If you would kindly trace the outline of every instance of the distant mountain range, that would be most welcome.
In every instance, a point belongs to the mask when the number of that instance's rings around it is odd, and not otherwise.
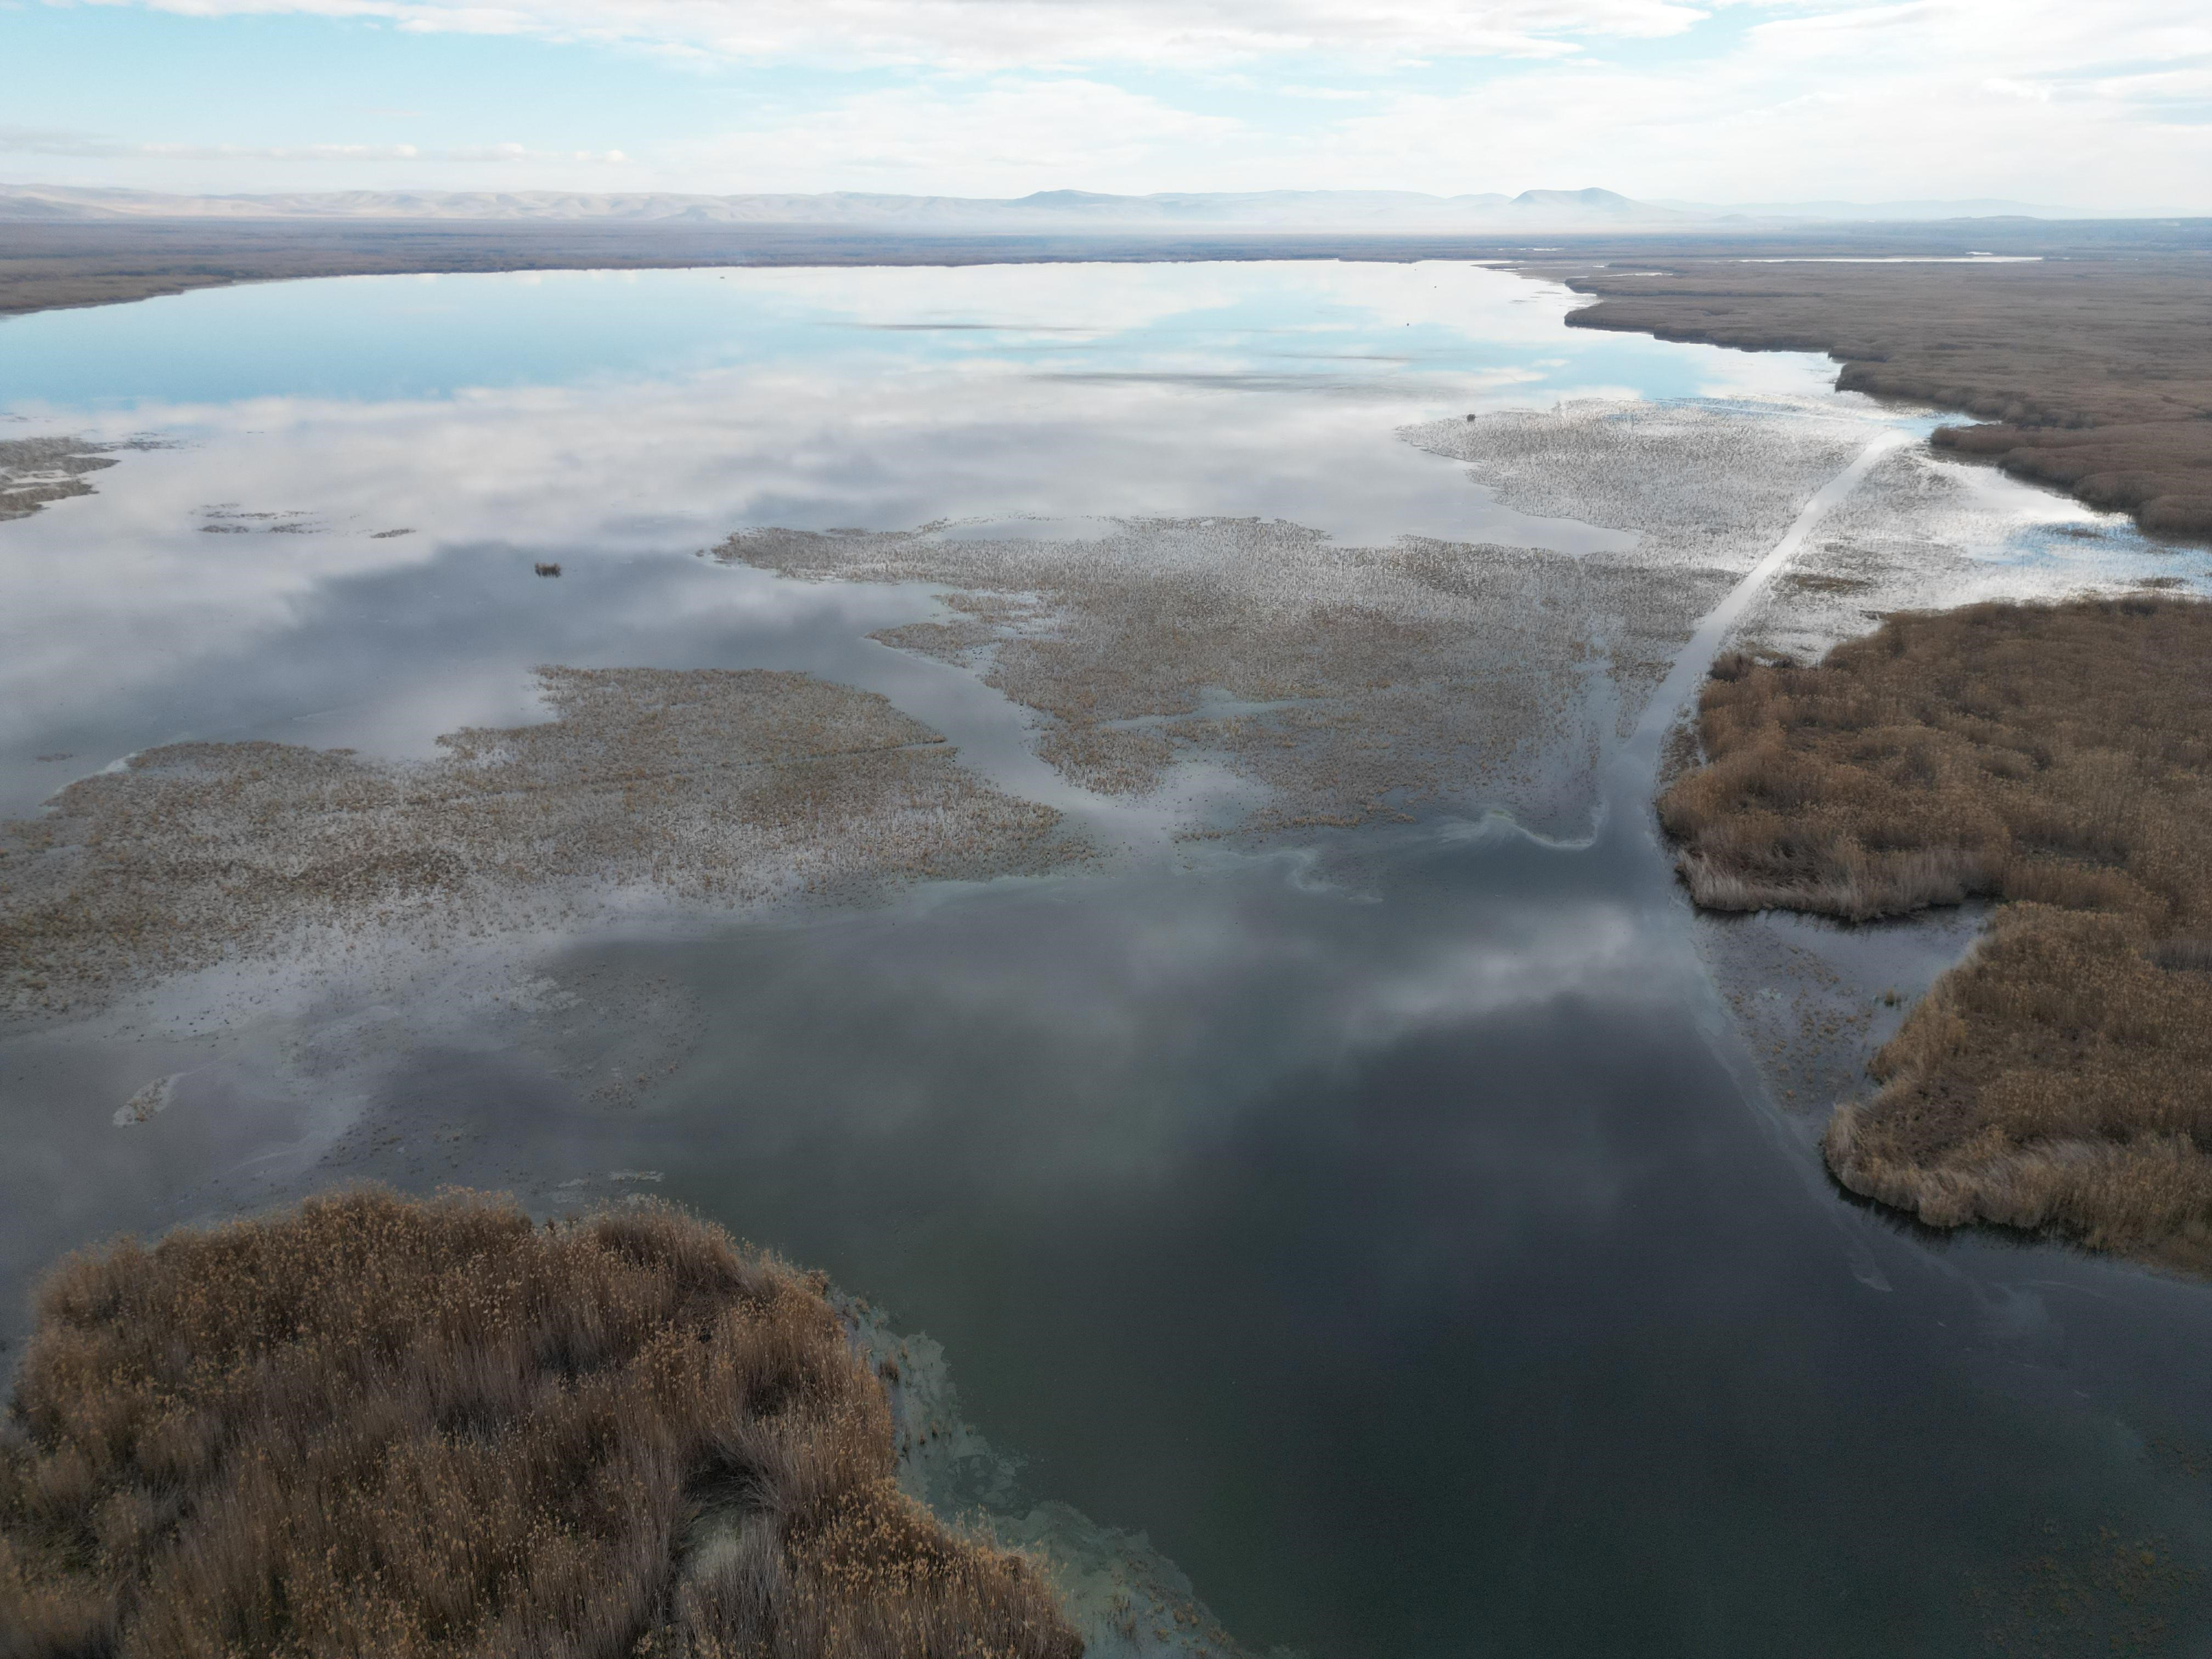
[[[1408,191],[1279,191],[1253,192],[1164,192],[1135,197],[1055,190],[1007,199],[858,193],[714,195],[544,191],[364,191],[177,196],[136,190],[0,185],[0,221],[88,221],[150,218],[517,221],[844,226],[917,231],[1042,230],[1162,231],[1192,228],[1345,231],[1528,232],[1680,228],[1702,224],[1931,220],[1980,216],[2087,217],[2073,210],[2000,201],[1770,204],[1732,207],[1683,202],[1645,203],[1599,188],[1438,196]]]

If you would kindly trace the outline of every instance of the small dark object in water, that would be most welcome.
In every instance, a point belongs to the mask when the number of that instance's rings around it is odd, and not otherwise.
[[[538,562],[534,564],[535,574],[541,577],[559,577],[562,574],[562,566],[558,563]]]
[[[70,751],[56,751],[40,754],[34,757],[36,761],[42,763],[52,763],[67,760],[74,757]]]

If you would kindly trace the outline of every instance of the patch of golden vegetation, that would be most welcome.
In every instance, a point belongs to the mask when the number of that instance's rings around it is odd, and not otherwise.
[[[1945,1227],[1979,1219],[2063,1234],[2096,1247],[2212,1272],[2212,604],[2146,595],[2042,605],[1982,605],[1945,614],[1899,616],[1811,668],[1723,658],[1705,694],[1698,722],[1708,763],[1668,789],[1659,808],[1697,902],[1721,909],[1794,908],[1860,921],[1983,895],[2002,901],[1984,943],[1924,998],[1875,1062],[1878,1096],[1838,1109],[1826,1138],[1829,1163],[1846,1186]]]
[[[565,1659],[735,1659],[735,1656],[963,1656],[1073,1659],[1082,1651],[1038,1570],[1022,1558],[950,1532],[896,1487],[890,1407],[818,1283],[672,1209],[639,1206],[539,1230],[508,1200],[457,1193],[422,1203],[368,1189],[313,1200],[281,1214],[72,1256],[44,1283],[0,1460],[0,1650],[21,1656],[111,1654],[166,1659],[562,1656]]]
[[[70,1006],[127,981],[275,948],[305,928],[410,926],[435,942],[561,915],[585,899],[630,891],[720,908],[757,903],[795,892],[860,890],[891,879],[1040,870],[1067,855],[1053,810],[1004,795],[957,765],[941,738],[875,694],[774,671],[546,670],[539,677],[556,720],[514,729],[465,729],[441,738],[445,757],[421,765],[267,743],[176,744],[138,754],[125,769],[80,780],[55,798],[43,818],[0,823],[0,1006],[20,1014]]]

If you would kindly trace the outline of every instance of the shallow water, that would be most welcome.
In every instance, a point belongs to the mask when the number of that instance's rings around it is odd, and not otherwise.
[[[1624,389],[1659,396],[1749,387],[1814,392],[1813,363],[1565,331],[1568,297],[1480,267],[1318,265],[749,271],[368,279],[250,288],[0,322],[1,434],[154,434],[178,447],[125,454],[94,496],[9,526],[0,574],[0,811],[21,811],[67,780],[27,757],[66,750],[90,766],[175,737],[266,738],[418,755],[453,726],[528,718],[531,664],[813,666],[867,684],[870,629],[927,614],[922,596],[801,588],[695,568],[687,556],[744,525],[896,529],[980,518],[994,533],[1064,534],[1066,519],[1238,514],[1289,519],[1357,544],[1411,533],[1584,550],[1631,538],[1498,508],[1454,465],[1395,440],[1396,425],[1445,413]],[[561,563],[560,586],[529,576],[538,561]]]
[[[2212,1402],[2201,1387],[2212,1294],[2130,1269],[1978,1237],[1929,1239],[1836,1194],[1800,1120],[1771,1101],[1708,974],[1644,811],[1651,729],[1617,758],[1595,833],[1553,845],[1478,815],[1254,848],[1166,848],[1112,874],[927,890],[872,909],[550,946],[544,983],[519,1010],[455,979],[405,1002],[275,1012],[203,1036],[112,1022],[0,1040],[9,1158],[0,1163],[0,1282],[13,1337],[27,1279],[57,1249],[357,1177],[512,1187],[546,1209],[642,1187],[681,1199],[864,1294],[945,1343],[969,1417],[1024,1467],[1023,1489],[1152,1537],[1245,1644],[1322,1654],[1966,1653],[1996,1639],[2070,1654],[2162,1616],[2176,1652],[2203,1638]],[[1064,788],[1026,750],[1021,713],[963,672],[868,642],[870,630],[932,614],[922,589],[793,583],[692,556],[741,525],[900,527],[973,518],[1000,535],[1148,514],[1279,515],[1358,543],[1412,532],[1596,551],[1620,533],[1512,514],[1392,430],[1424,418],[1583,395],[1820,397],[1829,365],[1565,331],[1564,295],[1468,266],[1231,265],[365,279],[240,289],[0,324],[7,433],[155,434],[179,447],[125,453],[86,497],[0,529],[0,780],[19,813],[73,775],[173,737],[264,737],[416,755],[453,726],[531,718],[530,664],[797,666],[884,691],[1016,790]],[[177,1073],[171,1106],[130,1129],[112,1115],[143,1084]],[[2053,556],[2094,561],[2099,545],[2045,533]]]

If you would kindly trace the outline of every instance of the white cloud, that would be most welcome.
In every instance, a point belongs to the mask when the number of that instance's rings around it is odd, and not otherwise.
[[[706,187],[722,190],[877,190],[901,193],[1018,194],[1052,183],[1127,178],[1164,169],[1174,155],[1190,160],[1233,144],[1243,128],[1229,118],[1192,112],[1103,82],[1078,78],[1011,79],[954,92],[915,87],[848,97],[826,106],[770,111],[750,128],[672,153],[665,166],[683,177],[723,180]]]
[[[2099,210],[2212,206],[2212,70],[2172,60],[2194,45],[2212,55],[2212,29],[2175,26],[2166,7],[2118,0],[2092,19],[2051,0],[2012,0],[2003,27],[1984,0],[1838,9],[1754,27],[1734,49],[1695,60],[1638,67],[1631,61],[1522,64],[1462,93],[1362,85],[1359,99],[1316,100],[1309,81],[1294,83],[1301,118],[1270,129],[1180,108],[1097,79],[1044,80],[1002,76],[984,90],[904,90],[849,97],[804,112],[764,112],[740,137],[666,158],[669,176],[710,190],[865,188],[1000,196],[1069,185],[1099,190],[1396,187],[1438,192],[1601,184],[1632,195],[1734,200],[1991,196]]]
[[[67,131],[0,126],[0,155],[29,155],[79,159],[210,161],[500,163],[533,163],[602,167],[623,165],[628,159],[622,151],[544,150],[513,143],[426,149],[405,143],[377,144],[316,143],[287,145],[248,145],[174,142],[133,142]]]
[[[1705,11],[1680,0],[1461,0],[1443,5],[1419,0],[1077,0],[1077,3],[1008,4],[1000,0],[532,0],[526,5],[489,6],[463,0],[143,0],[153,8],[198,17],[283,13],[387,19],[409,30],[534,36],[562,40],[619,42],[696,52],[726,60],[802,59],[843,64],[907,64],[966,70],[1102,63],[1194,64],[1298,52],[1371,56],[1554,55],[1584,40],[1632,40],[1673,34],[1699,21]]]
[[[317,162],[328,185],[471,185],[493,166],[514,186],[598,189],[626,155],[630,186],[714,193],[844,189],[994,196],[1065,187],[1117,191],[1348,187],[1459,191],[1601,185],[1634,195],[1720,201],[1984,196],[2108,210],[2212,210],[2212,12],[2160,0],[536,0],[501,6],[446,0],[143,0],[201,15],[286,10],[384,18],[404,27],[609,43],[696,64],[812,61],[842,70],[902,62],[922,71],[887,88],[799,69],[726,126],[665,143],[624,131],[619,106],[595,112],[594,127],[621,152],[467,143],[468,131],[435,134],[446,148],[313,143],[261,149],[193,142],[150,145],[56,131],[0,132],[0,151],[109,161],[101,181],[236,189],[251,167],[214,178],[220,165],[264,160],[288,188]],[[1716,26],[1686,40],[1663,40],[1708,14]]]
[[[1632,195],[1732,199],[1996,196],[2093,208],[2212,207],[2212,24],[2182,19],[2158,0],[2112,0],[2094,10],[2050,0],[1948,0],[1945,3],[1841,8],[1759,24],[1732,52],[1666,67],[1580,62],[1514,72],[1461,95],[1406,92],[1335,123],[1285,170],[1318,185],[1389,177],[1412,188],[1442,189],[1471,156],[1527,155],[1520,173],[1607,185]]]

